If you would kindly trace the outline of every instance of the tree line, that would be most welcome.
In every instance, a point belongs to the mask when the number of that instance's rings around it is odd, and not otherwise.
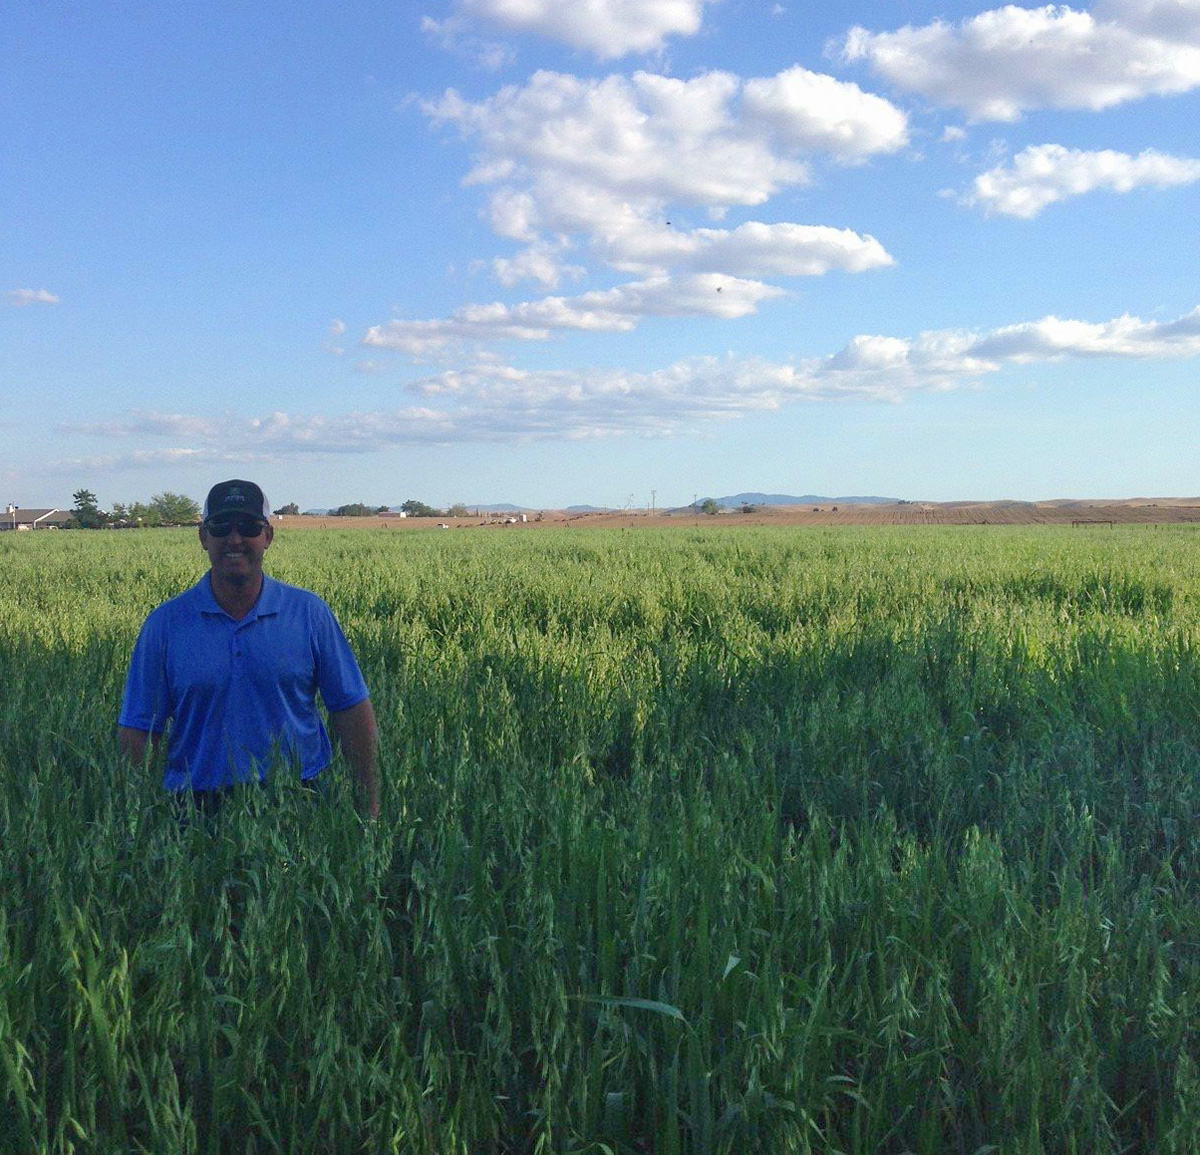
[[[72,518],[67,527],[87,529],[192,525],[199,521],[200,505],[190,497],[168,491],[153,496],[149,502],[114,503],[110,511],[100,509],[95,493],[86,489],[80,489],[73,494]]]
[[[446,516],[460,518],[471,516],[471,512],[464,503],[456,503],[444,510],[436,508],[416,499],[409,499],[402,503],[398,510],[412,517],[441,517]],[[349,503],[330,510],[330,516],[372,516],[393,512],[392,507],[386,505],[372,506],[365,503]]]
[[[199,520],[200,505],[190,497],[168,491],[153,496],[149,502],[115,503],[108,512],[100,508],[95,493],[81,488],[73,494],[74,507],[68,527],[86,529],[193,525]],[[464,503],[456,503],[442,510],[415,499],[408,499],[398,509],[412,517],[469,517],[472,513]],[[329,511],[331,516],[353,517],[378,515],[392,512],[392,506],[374,506],[359,502],[345,504]],[[275,512],[282,515],[298,515],[301,509],[294,501],[277,508]]]

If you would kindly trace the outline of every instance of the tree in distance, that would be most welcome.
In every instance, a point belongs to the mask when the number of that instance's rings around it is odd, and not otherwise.
[[[331,511],[334,516],[356,517],[369,516],[377,512],[375,508],[359,502],[342,505]]]
[[[196,501],[184,495],[167,491],[153,496],[149,504],[149,508],[155,524],[166,526],[176,526],[193,524],[199,519],[200,507]]]
[[[103,527],[107,521],[107,515],[98,508],[96,495],[91,491],[82,488],[73,494],[73,516],[70,524],[73,528],[94,529]]]
[[[700,506],[700,511],[705,514],[710,515],[714,515],[718,514],[720,508],[716,500],[710,497],[705,499]]]
[[[72,525],[78,528],[101,528],[108,525],[178,526],[195,524],[199,519],[200,505],[188,496],[167,491],[153,496],[149,503],[135,502],[128,504],[118,502],[113,504],[111,515],[97,508],[95,494],[82,488],[73,495],[75,503]]]
[[[275,511],[278,515],[286,515],[290,516],[299,515],[300,512],[298,504],[294,502],[289,502]]]
[[[422,502],[415,499],[408,499],[400,507],[402,511],[413,517],[429,517],[442,516],[441,511]]]

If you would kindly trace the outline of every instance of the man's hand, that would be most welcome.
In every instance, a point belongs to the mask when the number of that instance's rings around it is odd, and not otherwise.
[[[157,750],[162,735],[130,727],[118,726],[117,731],[118,742],[125,757],[134,768],[140,769],[145,765],[148,746],[153,757]]]
[[[357,804],[360,812],[373,821],[380,817],[380,785],[378,769],[378,731],[371,700],[367,699],[346,710],[330,713],[330,722],[345,756],[355,772]]]

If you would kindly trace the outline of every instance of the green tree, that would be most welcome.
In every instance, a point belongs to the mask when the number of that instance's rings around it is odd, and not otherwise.
[[[714,515],[718,514],[720,508],[716,500],[710,497],[705,499],[700,506],[701,512],[708,515]]]
[[[341,505],[331,512],[336,516],[357,517],[368,516],[375,512],[373,508],[360,502]]]
[[[200,508],[197,502],[187,496],[168,491],[152,496],[149,509],[157,516],[157,524],[166,525],[181,525],[194,524],[199,518]]]
[[[80,489],[73,494],[74,502],[72,524],[76,528],[93,529],[101,528],[106,524],[107,518],[104,512],[98,508],[96,494],[86,489]]]
[[[139,502],[133,502],[128,506],[127,517],[135,526],[148,526],[160,524],[158,513],[145,503]]]
[[[283,515],[294,516],[300,513],[299,507],[297,503],[289,502],[274,512]]]
[[[422,502],[415,499],[410,499],[401,504],[401,510],[413,517],[428,517],[441,516],[440,511]]]
[[[451,505],[448,511],[449,516],[457,518],[465,518],[470,516],[470,512],[464,503],[459,502]]]

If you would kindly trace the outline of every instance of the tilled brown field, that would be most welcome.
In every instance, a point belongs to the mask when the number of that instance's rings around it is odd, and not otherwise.
[[[763,507],[752,513],[726,512],[713,516],[683,512],[636,510],[577,514],[554,510],[529,513],[526,523],[506,524],[504,516],[490,515],[466,518],[403,518],[396,514],[373,515],[368,517],[292,516],[279,520],[287,528],[384,528],[406,530],[435,530],[440,526],[455,529],[469,528],[512,531],[556,527],[584,528],[765,525],[829,526],[910,525],[1075,525],[1082,529],[1102,529],[1121,524],[1173,524],[1193,522],[1200,525],[1200,498],[1163,498],[1114,501],[1064,499],[1042,502],[995,501],[985,502],[901,502],[882,505],[855,504],[773,507]]]

